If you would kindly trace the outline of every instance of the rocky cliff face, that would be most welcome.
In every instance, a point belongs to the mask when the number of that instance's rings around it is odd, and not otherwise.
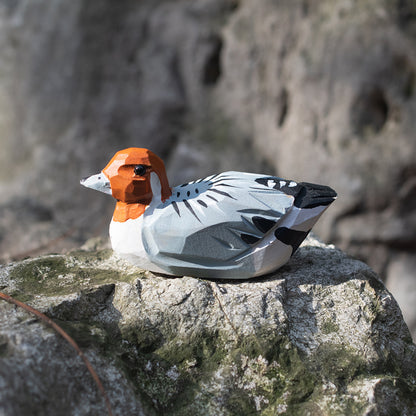
[[[168,415],[325,414],[384,415],[411,414],[415,406],[416,350],[397,304],[378,277],[364,264],[345,256],[341,251],[309,238],[288,264],[274,274],[248,281],[213,281],[188,277],[175,278],[152,274],[123,263],[108,250],[92,247],[63,255],[50,255],[11,264],[0,269],[1,290],[38,308],[62,326],[79,344],[96,369],[108,393],[115,415]],[[42,414],[67,415],[105,414],[104,402],[81,360],[65,341],[27,313],[1,300],[0,351],[0,412],[6,416]]]
[[[416,146],[414,138],[416,103],[415,5],[409,1],[321,1],[318,5],[311,1],[279,2],[268,0],[125,1],[102,0],[98,2],[72,1],[20,0],[0,3],[0,190],[3,196],[0,205],[0,256],[3,260],[76,246],[90,235],[105,234],[113,203],[105,197],[78,188],[79,178],[100,170],[115,151],[128,146],[150,147],[166,160],[172,184],[227,169],[276,173],[285,177],[328,184],[338,191],[339,199],[318,225],[319,234],[371,264],[397,292],[414,331],[415,278],[408,266],[415,250]],[[405,284],[394,284],[405,276],[409,276]]]

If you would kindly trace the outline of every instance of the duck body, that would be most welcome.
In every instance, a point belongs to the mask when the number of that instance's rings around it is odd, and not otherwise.
[[[232,171],[214,175],[175,187],[167,191],[164,174],[153,170],[145,164],[147,172],[145,194],[151,193],[151,198],[146,197],[146,201],[131,203],[139,205],[138,212],[125,216],[117,214],[117,207],[110,225],[110,236],[113,249],[131,262],[149,270],[174,275],[186,275],[209,278],[246,279],[272,272],[287,262],[302,242],[321,215],[336,198],[336,193],[327,186],[292,181],[272,176]],[[100,185],[93,181],[83,184],[108,193],[108,186],[102,185],[108,180],[113,190],[108,167],[102,171]],[[130,164],[133,170],[142,163]],[[140,152],[147,149],[134,149]],[[121,152],[129,153],[130,149]]]

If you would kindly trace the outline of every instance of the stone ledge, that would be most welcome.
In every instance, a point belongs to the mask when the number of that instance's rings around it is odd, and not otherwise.
[[[115,415],[187,415],[300,414],[321,412],[325,414],[384,415],[395,413],[410,414],[416,405],[416,350],[396,302],[372,270],[363,263],[350,258],[332,246],[327,246],[310,237],[288,264],[273,274],[247,281],[204,280],[190,277],[176,278],[153,274],[126,264],[107,249],[101,249],[94,243],[88,248],[63,255],[50,255],[14,263],[0,269],[0,289],[46,313],[73,336],[95,367],[110,397]],[[60,337],[22,310],[0,301],[0,414],[9,415],[56,414],[105,414],[104,403],[82,361]]]

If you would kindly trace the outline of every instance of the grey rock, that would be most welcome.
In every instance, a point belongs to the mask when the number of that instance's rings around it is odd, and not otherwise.
[[[414,255],[410,254],[398,254],[390,263],[388,267],[386,285],[388,289],[394,296],[400,305],[408,305],[409,307],[402,309],[404,318],[412,334],[416,334],[416,317],[413,312],[414,308],[414,301],[416,298],[416,280],[414,276],[416,268],[416,259]]]
[[[84,249],[62,255],[50,255],[10,264],[0,269],[0,286],[2,290],[44,312],[63,327],[79,344],[97,371],[108,393],[115,415],[193,414],[198,415],[287,414],[327,413],[365,415],[411,414],[415,407],[416,350],[397,303],[374,272],[362,262],[350,258],[332,246],[326,246],[310,236],[289,263],[274,274],[248,281],[213,281],[189,277],[175,278],[154,274],[129,265],[95,242]],[[80,358],[62,339],[43,324],[14,306],[1,302],[0,349],[0,413],[6,416],[44,414],[67,415],[105,414],[104,402]]]

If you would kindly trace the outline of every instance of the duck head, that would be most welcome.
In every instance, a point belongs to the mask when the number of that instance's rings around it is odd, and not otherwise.
[[[136,218],[143,213],[145,208],[152,201],[153,195],[151,184],[151,174],[155,173],[159,179],[161,188],[160,198],[163,202],[170,197],[171,193],[163,161],[156,155],[148,149],[138,148],[127,148],[116,153],[101,173],[89,177],[81,180],[81,184],[87,187],[112,195],[117,201],[116,209],[114,214],[113,219],[117,221],[123,221]]]

